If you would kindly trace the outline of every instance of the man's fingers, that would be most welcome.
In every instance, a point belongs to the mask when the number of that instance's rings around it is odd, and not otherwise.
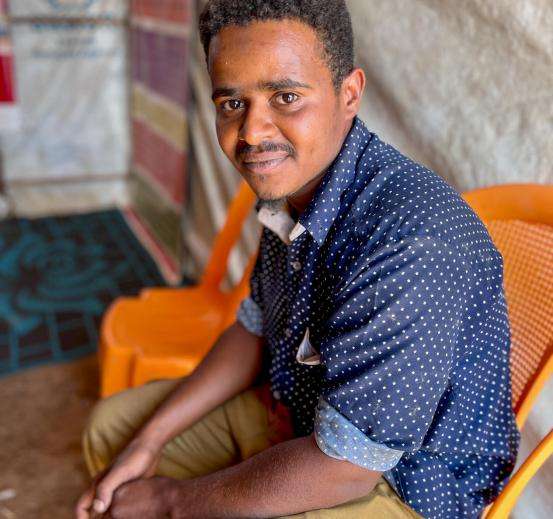
[[[92,504],[92,508],[96,513],[101,514],[105,513],[110,507],[115,490],[121,485],[135,478],[129,477],[126,471],[118,471],[117,469],[113,469],[97,484],[95,495]]]
[[[89,519],[90,516],[89,511],[91,507],[94,497],[94,487],[92,487],[84,493],[79,500],[76,506],[75,511],[76,519]]]
[[[96,494],[92,502],[92,508],[97,514],[101,514],[105,513],[108,509],[111,503],[113,492],[116,486],[113,487],[102,483],[97,487]]]

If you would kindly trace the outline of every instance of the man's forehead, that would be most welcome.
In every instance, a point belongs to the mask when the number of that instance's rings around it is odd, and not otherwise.
[[[324,64],[325,62],[320,41],[312,28],[303,23],[292,20],[254,22],[245,26],[229,26],[222,29],[211,41],[209,52],[209,70],[218,74],[237,74],[246,66],[256,66],[264,70],[279,68],[283,71],[299,71],[310,63]]]
[[[218,33],[214,35],[211,41],[212,46],[215,42],[225,45],[234,44],[240,45],[249,44],[265,44],[280,40],[283,42],[305,43],[305,39],[312,42],[321,43],[313,27],[299,20],[291,19],[283,19],[281,20],[256,20],[244,25],[237,25],[233,24],[222,27]]]

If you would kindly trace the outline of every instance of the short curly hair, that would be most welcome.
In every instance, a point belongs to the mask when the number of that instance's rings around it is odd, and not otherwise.
[[[199,19],[199,27],[200,35],[207,59],[211,40],[225,27],[234,25],[245,26],[254,21],[260,21],[293,19],[303,22],[315,30],[324,49],[327,63],[332,75],[334,87],[338,90],[344,79],[350,74],[354,67],[354,47],[353,34],[350,15],[344,0],[209,0],[202,12]]]

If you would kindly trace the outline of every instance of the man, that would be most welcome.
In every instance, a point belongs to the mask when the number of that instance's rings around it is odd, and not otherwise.
[[[251,296],[242,303],[235,322],[221,336],[211,352],[192,375],[178,382],[160,381],[122,393],[99,404],[84,437],[85,459],[96,480],[77,506],[77,517],[89,517],[88,510],[106,517],[280,517],[307,512],[300,517],[476,517],[498,493],[512,469],[519,440],[511,408],[509,365],[509,330],[502,284],[502,260],[480,220],[445,181],[381,141],[356,117],[366,82],[363,71],[354,67],[351,24],[344,0],[211,0],[200,17],[200,29],[213,88],[218,139],[226,155],[259,196],[258,215],[264,226],[259,255],[251,280]]]

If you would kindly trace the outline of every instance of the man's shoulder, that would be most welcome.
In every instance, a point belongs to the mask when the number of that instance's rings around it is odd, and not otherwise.
[[[361,239],[360,242],[368,246],[372,243],[380,244],[384,241],[396,241],[409,236],[433,236],[437,239],[447,243],[455,243],[459,241],[459,229],[462,225],[466,230],[465,234],[476,231],[485,231],[483,224],[474,212],[463,199],[459,192],[436,172],[404,155],[397,149],[379,139],[374,133],[372,138],[357,163],[355,180],[345,194],[340,223],[342,230],[347,229]]]
[[[392,146],[381,140],[373,133],[369,143],[357,161],[355,179],[343,194],[340,212],[335,222],[329,245],[334,257],[340,256],[346,273],[348,264],[357,265],[365,258],[370,258],[380,250],[398,243],[423,238],[423,242],[430,246],[434,243],[452,251],[456,257],[460,257],[468,265],[473,265],[476,270],[484,261],[488,267],[491,260],[499,275],[502,260],[484,224],[453,186],[431,169],[409,158]]]

